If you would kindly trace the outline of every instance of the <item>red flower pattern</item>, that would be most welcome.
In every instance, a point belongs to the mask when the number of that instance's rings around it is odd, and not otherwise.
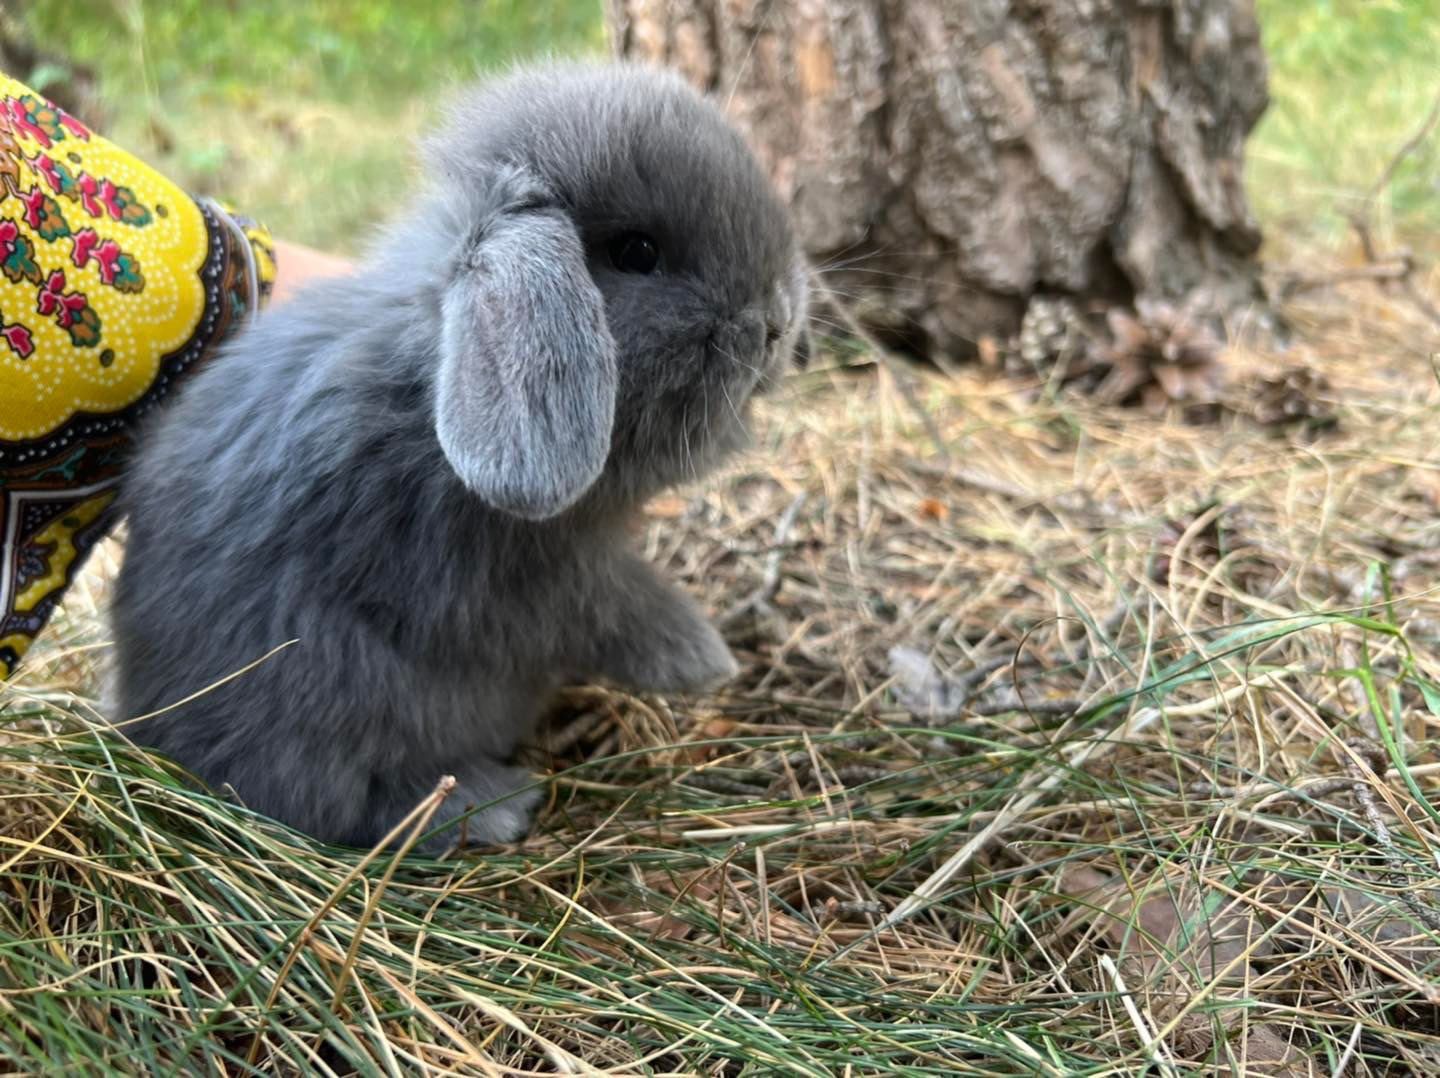
[[[93,219],[110,219],[138,229],[150,224],[151,214],[131,190],[111,180],[67,165],[49,151],[69,138],[87,143],[92,137],[87,126],[39,96],[0,96],[0,161],[31,167],[43,180],[22,191],[17,183],[8,187],[24,217],[0,218],[0,266],[13,284],[28,280],[36,286],[35,310],[67,331],[76,347],[97,347],[101,336],[100,318],[84,291],[69,290],[66,270],[43,265],[46,252],[64,258],[63,248],[36,246],[36,235],[48,245],[68,236],[72,241],[67,260],[78,270],[94,265],[100,283],[124,292],[139,292],[146,284],[138,262],[114,239],[102,238],[93,227],[72,233],[52,195],[71,200]],[[7,323],[0,317],[0,356],[7,349],[24,360],[37,348],[32,330],[21,323]],[[33,143],[34,157],[25,155],[16,139]]]
[[[26,219],[30,227],[37,230],[41,228],[44,216],[44,204],[47,197],[42,189],[38,186],[20,195],[21,200],[25,206]]]
[[[97,198],[100,187],[99,183],[87,173],[81,171],[76,181],[79,202],[86,213],[93,217],[101,217],[103,212],[101,205]]]
[[[15,130],[48,149],[52,146],[52,141],[47,133],[32,122],[24,106],[17,98],[6,98],[5,103]]]
[[[118,221],[122,218],[123,208],[118,201],[118,190],[115,184],[109,179],[103,179],[100,185],[99,198],[111,218]]]
[[[55,162],[47,155],[42,153],[30,160],[31,165],[42,175],[55,193],[60,193],[63,188],[63,183]]]
[[[75,137],[83,141],[88,141],[92,134],[85,125],[66,112],[58,110],[61,124]]]
[[[101,241],[93,229],[86,228],[75,234],[72,252],[72,260],[77,267],[84,267],[93,256],[98,265],[98,269],[102,282],[108,285],[115,283],[119,260],[123,252],[117,243],[112,239]]]
[[[54,315],[61,328],[69,328],[75,324],[80,315],[88,306],[88,300],[83,292],[66,293],[67,280],[63,270],[54,270],[37,292],[37,311],[43,315]]]
[[[83,267],[88,261],[100,241],[98,235],[93,229],[87,228],[82,230],[75,235],[72,251],[72,260],[77,267]]]
[[[8,325],[0,325],[0,335],[11,349],[22,359],[27,359],[34,351],[33,339],[29,330],[21,324],[12,324]]]

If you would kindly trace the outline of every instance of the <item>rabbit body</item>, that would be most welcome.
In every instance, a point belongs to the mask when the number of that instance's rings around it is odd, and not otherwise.
[[[695,602],[660,577],[627,545],[626,531],[643,501],[664,487],[699,476],[745,441],[745,404],[782,372],[803,325],[806,289],[787,218],[749,154],[713,108],[673,77],[636,68],[559,66],[512,75],[465,98],[426,158],[441,162],[430,191],[379,240],[354,276],[316,285],[261,318],[196,375],[145,434],[122,493],[129,538],[114,602],[120,718],[150,715],[126,730],[257,809],[328,841],[375,843],[448,773],[458,779],[437,823],[474,809],[465,831],[473,841],[505,841],[523,834],[540,793],[511,758],[558,685],[590,678],[657,692],[711,689],[736,673],[735,659]]]

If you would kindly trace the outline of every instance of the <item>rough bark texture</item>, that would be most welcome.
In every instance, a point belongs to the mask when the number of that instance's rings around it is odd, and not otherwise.
[[[613,43],[620,54],[670,64],[726,104],[791,202],[808,251],[829,285],[853,299],[868,326],[890,342],[924,354],[972,355],[982,337],[1007,338],[1017,331],[1031,296],[1049,293],[1134,307],[1145,301],[1230,315],[1256,299],[1259,232],[1242,188],[1242,144],[1267,104],[1265,62],[1250,0],[607,0]]]

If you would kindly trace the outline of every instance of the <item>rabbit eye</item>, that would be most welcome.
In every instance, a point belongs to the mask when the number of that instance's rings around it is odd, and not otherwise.
[[[655,241],[650,236],[637,232],[628,232],[620,235],[611,241],[609,251],[611,262],[621,272],[648,275],[656,269],[659,259],[659,251]]]

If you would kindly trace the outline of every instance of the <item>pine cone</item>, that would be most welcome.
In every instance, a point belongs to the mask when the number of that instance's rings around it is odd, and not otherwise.
[[[1258,380],[1245,397],[1250,403],[1246,410],[1262,426],[1285,427],[1300,423],[1313,428],[1331,427],[1338,423],[1330,383],[1322,374],[1310,368],[1296,367]]]
[[[1063,296],[1034,295],[1027,305],[1007,369],[1009,373],[1033,373],[1046,370],[1060,363],[1069,361],[1084,352],[1088,334],[1082,318],[1072,301]]]
[[[1056,376],[1069,387],[1109,404],[1138,404],[1157,412],[1173,402],[1190,407],[1215,405],[1219,395],[1224,340],[1200,310],[1207,310],[1201,295],[1184,305],[1141,299],[1132,313],[1114,306],[1104,312],[1103,324],[1097,313],[1083,313],[1070,298],[1053,295],[1034,295],[1028,303],[1018,334],[1004,354],[1006,373]]]
[[[1111,403],[1131,403],[1137,400],[1150,410],[1160,410],[1169,402],[1208,405],[1216,401],[1222,378],[1218,362],[1225,344],[1207,321],[1172,303],[1141,300],[1134,314],[1112,307],[1105,316],[1111,342],[1096,344],[1095,360],[1110,369],[1095,391],[1098,398]]]

